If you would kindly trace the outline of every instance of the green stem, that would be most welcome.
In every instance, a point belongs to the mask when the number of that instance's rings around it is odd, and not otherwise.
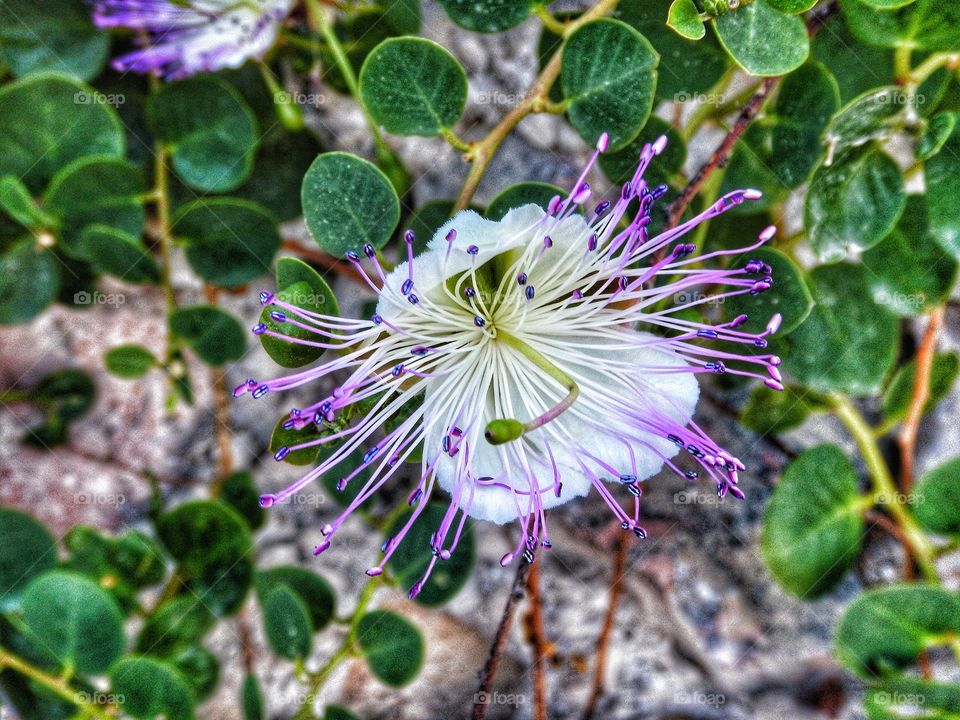
[[[534,9],[534,12],[541,21],[546,29],[556,35],[562,36],[566,29],[567,25],[552,15],[543,4],[537,4]]]
[[[905,499],[899,490],[877,444],[874,431],[849,399],[837,393],[830,393],[828,397],[834,413],[843,423],[856,441],[869,473],[873,492],[880,498],[886,500],[883,505],[903,531],[921,573],[925,579],[939,584],[940,580],[934,563],[935,549],[905,506]]]
[[[113,720],[115,714],[83,699],[77,690],[71,687],[65,678],[53,676],[19,657],[0,647],[0,670],[10,669],[41,685],[63,699],[77,707],[82,718],[100,718],[104,720]]]
[[[911,78],[911,60],[912,48],[906,45],[901,45],[896,47],[894,54],[894,69],[896,81],[902,84],[907,84]]]
[[[462,152],[469,152],[471,148],[471,144],[457,136],[450,128],[442,128],[440,132],[441,135],[453,148]]]

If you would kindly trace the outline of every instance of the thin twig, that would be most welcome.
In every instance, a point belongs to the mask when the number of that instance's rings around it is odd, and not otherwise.
[[[529,619],[529,633],[531,646],[533,650],[533,689],[534,707],[533,716],[534,720],[547,720],[547,696],[546,673],[547,648],[548,642],[546,636],[542,608],[542,599],[540,591],[540,582],[539,563],[533,563],[530,568],[527,583],[530,604]]]
[[[705,183],[716,169],[726,165],[735,144],[751,124],[778,81],[780,77],[768,77],[763,81],[758,89],[741,111],[733,125],[710,158],[697,172],[674,202],[670,205],[668,219],[664,229],[670,229],[677,226],[684,212]]]
[[[519,565],[487,660],[483,669],[480,674],[481,678],[477,693],[474,698],[471,716],[472,720],[485,720],[489,697],[493,687],[493,682],[506,646],[517,605],[524,595],[524,589],[528,572],[531,564],[521,560]]]
[[[361,275],[351,264],[337,259],[325,253],[306,248],[294,239],[283,239],[282,248],[295,254],[300,258],[310,262],[327,271],[344,276],[358,283],[366,285]]]
[[[925,407],[930,395],[930,381],[938,336],[944,323],[945,308],[941,306],[931,311],[927,327],[916,355],[916,374],[909,406],[897,438],[900,454],[900,488],[907,493],[913,485],[915,469],[916,442]]]
[[[604,679],[606,668],[606,660],[616,611],[622,592],[622,583],[625,570],[629,536],[628,533],[621,532],[617,534],[611,582],[610,586],[608,607],[597,643],[597,650],[593,681],[590,695],[582,715],[582,720],[592,720],[597,704],[604,692]]]

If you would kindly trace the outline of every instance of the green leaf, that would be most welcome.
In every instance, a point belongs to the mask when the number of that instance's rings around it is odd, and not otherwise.
[[[760,435],[777,434],[800,426],[813,411],[820,409],[814,398],[810,398],[810,393],[803,388],[788,386],[782,391],[774,391],[762,385],[752,387],[748,401],[742,412],[741,423],[747,428]]]
[[[157,526],[159,536],[170,553],[178,562],[178,569],[183,574],[186,585],[214,615],[221,616],[235,612],[242,604],[252,580],[253,572],[252,552],[253,547],[249,529],[241,516],[225,504],[213,501],[191,501],[160,517]]]
[[[23,592],[22,605],[23,619],[30,636],[40,651],[47,654],[61,666],[83,674],[96,675],[106,670],[122,653],[124,644],[123,617],[116,603],[109,593],[87,578],[77,573],[59,570],[51,570],[33,579]]]
[[[302,216],[300,200],[300,186],[304,175],[315,157],[322,151],[322,147],[312,133],[307,131],[289,132],[279,125],[270,130],[261,140],[255,161],[254,170],[247,181],[231,194],[235,196],[256,202],[263,206],[280,221],[285,222]]]
[[[891,312],[903,316],[916,316],[945,302],[957,277],[957,262],[943,252],[931,238],[924,196],[910,196],[900,221],[897,226],[886,238],[863,254],[863,263],[870,272],[868,276],[874,301],[890,308]]]
[[[38,3],[31,0],[4,0],[4,13],[0,14],[0,57],[15,75],[20,76],[47,71],[63,73],[81,80],[91,80],[99,74],[108,56],[110,36],[96,29],[90,20],[90,7],[82,0],[47,0]]]
[[[184,649],[167,660],[180,672],[189,685],[196,700],[201,701],[210,697],[216,688],[219,677],[220,666],[216,657],[208,650],[201,646],[193,646]]]
[[[960,5],[942,0],[919,0],[896,10],[877,10],[861,0],[841,0],[840,4],[850,30],[857,39],[866,44],[883,47],[907,46],[917,50],[950,52],[960,50],[960,34],[956,31],[960,23]]]
[[[30,193],[29,189],[16,177],[12,175],[0,176],[0,206],[14,221],[27,228],[44,228],[55,224],[55,219],[41,209],[36,203]]]
[[[265,711],[263,698],[259,683],[255,675],[251,673],[244,676],[241,692],[241,704],[244,720],[264,720],[265,716]]]
[[[362,67],[359,78],[361,100],[376,122],[392,134],[432,136],[453,126],[462,114],[467,96],[467,81],[465,73],[456,58],[438,44],[426,39],[405,37],[388,39],[381,43],[369,54]]]
[[[777,581],[789,591],[802,598],[812,598],[829,591],[843,576],[858,554],[864,529],[863,504],[859,497],[856,472],[848,459],[836,446],[821,445],[805,451],[789,465],[780,482],[775,489],[765,512],[761,542],[761,549],[764,559]]]
[[[88,260],[97,270],[114,276],[128,283],[158,283],[160,279],[160,269],[153,257],[143,246],[138,238],[127,233],[104,225],[95,224],[89,226],[82,231],[78,241],[78,248],[82,256]]]
[[[686,159],[686,146],[681,136],[673,126],[656,116],[652,115],[634,141],[618,151],[604,153],[599,156],[598,162],[605,175],[615,184],[621,184],[631,179],[636,169],[637,161],[644,144],[655,142],[661,135],[666,135],[668,139],[667,145],[661,154],[653,158],[643,176],[649,187],[653,188],[666,183],[673,176],[680,171]]]
[[[23,589],[31,579],[54,566],[58,560],[55,542],[50,532],[30,515],[11,508],[0,507],[0,612],[10,610],[18,605]]]
[[[419,32],[421,25],[421,15],[420,0],[398,0],[383,7],[383,21],[388,24],[392,31],[400,35],[412,35]]]
[[[720,79],[728,64],[727,55],[713,34],[696,41],[684,39],[666,25],[672,0],[621,0],[617,6],[616,13],[619,18],[636,29],[644,35],[661,57],[656,92],[658,98],[679,102],[693,99],[712,88]]]
[[[77,160],[58,172],[51,182],[46,194],[45,203],[47,210],[60,219],[62,240],[72,254],[87,259],[81,238],[83,230],[93,224],[115,228],[139,241],[143,231],[145,214],[141,200],[137,197],[146,191],[142,170],[130,162],[110,158],[90,157]]]
[[[24,323],[30,321],[51,304],[57,295],[59,284],[58,262],[52,253],[37,246],[33,238],[26,238],[14,244],[0,255],[0,325]]]
[[[816,163],[822,149],[821,139],[828,122],[839,107],[839,91],[836,80],[826,67],[816,62],[808,62],[783,79],[775,106],[777,119],[773,127],[771,136],[773,169],[780,180],[787,186],[793,188],[803,183]]]
[[[916,0],[862,0],[868,5],[877,10],[890,10],[899,8],[910,4]]]
[[[196,190],[208,192],[228,192],[244,182],[252,170],[259,134],[255,116],[238,92],[228,83],[210,76],[198,76],[164,86],[148,98],[146,106],[147,123],[151,133],[158,139],[168,144],[172,152],[172,167],[185,183]]]
[[[210,284],[229,288],[241,286],[269,271],[274,255],[280,247],[281,240],[275,219],[262,207],[254,202],[232,198],[200,199],[182,208],[175,217],[173,224],[176,235],[184,239],[187,259],[196,273]]]
[[[399,222],[400,210],[397,195],[386,176],[368,161],[343,152],[332,152],[319,155],[304,176],[301,193],[304,216],[310,234],[323,250],[337,257],[344,257],[348,250],[359,251],[365,242],[379,249],[387,242]]]
[[[501,220],[509,210],[528,204],[536,204],[544,210],[554,196],[566,197],[568,192],[550,183],[538,182],[522,182],[513,185],[500,192],[489,204],[484,213],[486,217],[492,220]]]
[[[388,567],[398,583],[405,588],[409,588],[420,579],[433,558],[431,540],[434,533],[440,526],[446,513],[446,506],[430,504],[409,530],[389,560]],[[425,605],[434,606],[446,603],[460,591],[468,579],[475,563],[475,544],[472,526],[468,523],[450,559],[437,562],[421,592],[416,596],[416,600]],[[392,538],[411,517],[413,511],[404,511],[386,531],[386,538]],[[459,515],[453,519],[452,528],[456,528],[463,516]],[[453,532],[446,541],[448,546]]]
[[[313,572],[302,567],[290,565],[258,571],[255,580],[257,591],[262,600],[273,590],[282,586],[289,587],[305,604],[312,627],[316,631],[324,629],[335,616],[336,598],[334,590],[325,579]]]
[[[774,281],[772,288],[756,296],[745,294],[727,298],[724,304],[724,315],[731,319],[741,314],[747,314],[749,319],[743,327],[744,332],[761,332],[775,312],[779,312],[783,318],[778,335],[783,336],[793,332],[806,318],[814,307],[813,299],[799,267],[785,254],[772,248],[762,248],[751,252],[745,257],[744,261],[756,259],[768,264],[772,268]]]
[[[259,495],[254,483],[253,476],[247,471],[236,471],[223,479],[220,489],[219,498],[239,513],[246,521],[251,530],[257,530],[263,526],[266,518],[266,513],[259,503]]]
[[[486,33],[496,33],[510,28],[520,23],[530,15],[533,4],[532,0],[437,0],[454,23],[469,30]]]
[[[953,458],[924,474],[915,485],[910,495],[911,509],[919,521],[931,532],[946,535],[960,535],[960,458]]]
[[[714,19],[714,27],[721,43],[738,65],[751,75],[772,76],[785,74],[797,68],[806,60],[809,53],[809,40],[803,20],[797,16],[785,14],[775,9],[765,0],[756,0]]]
[[[960,630],[960,594],[938,587],[916,584],[893,586],[869,590],[855,599],[847,608],[838,625],[835,638],[835,651],[840,662],[852,671],[866,678],[873,678],[910,665],[924,649],[947,644]]]
[[[886,308],[875,304],[872,299],[866,270],[860,265],[841,263],[834,265],[817,267],[810,275],[810,287],[816,304],[808,317],[789,337],[790,346],[797,349],[784,360],[784,369],[806,385],[817,390],[845,392],[856,397],[877,393],[896,358],[898,349],[897,320]]]
[[[193,704],[193,694],[189,684],[180,671],[171,664],[153,658],[132,656],[124,658],[113,667],[110,673],[112,693],[123,700],[119,704],[123,714],[141,720],[154,720],[159,717],[169,720],[190,720],[194,717]]]
[[[265,634],[272,649],[277,655],[290,659],[303,659],[310,653],[312,646],[312,627],[306,604],[293,590],[283,584],[269,591],[263,601],[263,615]]]
[[[59,169],[81,157],[97,155],[120,158],[124,153],[125,139],[119,119],[114,109],[99,101],[100,96],[90,87],[61,76],[43,74],[31,76],[3,87],[0,91],[0,176],[10,174],[18,176],[34,194],[38,194]]]
[[[721,195],[745,187],[759,189],[764,194],[761,198],[735,206],[729,212],[738,215],[748,215],[766,212],[785,199],[789,189],[773,169],[780,162],[774,157],[772,144],[774,119],[765,119],[749,127],[735,147],[726,172],[723,176],[720,189]]]
[[[818,61],[831,70],[839,86],[841,101],[845,103],[875,87],[879,84],[885,85],[893,83],[893,53],[889,50],[865,46],[857,41],[851,34],[841,13],[834,13],[825,19],[821,28],[811,40],[811,57]]]
[[[690,40],[700,40],[706,35],[706,28],[695,3],[691,0],[673,0],[670,6],[666,24],[681,36]]]
[[[561,82],[564,96],[568,102],[568,118],[581,137],[592,144],[605,132],[609,134],[609,148],[614,151],[623,147],[636,137],[646,122],[651,110],[656,87],[659,56],[644,36],[625,23],[610,19],[599,19],[583,25],[567,40],[562,57]]]
[[[935,240],[945,252],[960,260],[960,125],[953,129],[949,139],[943,143],[941,151],[926,161],[924,166],[926,194],[931,230]]]
[[[810,9],[816,4],[817,0],[768,0],[769,4],[775,9],[788,14],[798,14],[806,11]]]
[[[850,250],[864,250],[877,244],[892,231],[903,211],[906,201],[903,176],[892,158],[873,144],[851,150],[828,166],[821,164],[814,172],[806,199],[805,220],[809,242],[824,262],[835,262],[844,258]]]
[[[418,629],[404,618],[392,612],[384,610],[375,610],[365,614],[359,621],[356,636],[362,652],[374,675],[390,686],[399,687],[409,683],[417,674],[422,666],[424,655],[424,641]]]
[[[831,157],[842,155],[849,149],[862,145],[871,140],[885,140],[901,129],[906,121],[909,108],[916,103],[915,96],[906,94],[903,89],[896,86],[889,86],[871,90],[851,100],[833,117],[826,131],[824,140],[828,147]]]
[[[315,440],[330,433],[326,429],[320,428],[313,422],[300,429],[282,427],[289,418],[286,414],[277,423],[271,435],[269,449],[270,453],[276,453],[282,448],[291,448],[297,445]],[[309,447],[289,451],[282,461],[290,465],[301,466],[313,464],[321,451],[322,445],[314,445]]]
[[[957,113],[951,112],[943,112],[931,117],[917,141],[915,148],[915,153],[918,160],[925,161],[938,154],[949,139],[957,124]]]
[[[178,309],[170,315],[170,327],[172,332],[186,342],[203,361],[211,365],[219,365],[242,358],[246,345],[244,330],[233,317],[224,311],[214,306],[194,306]]]
[[[53,372],[45,376],[39,381],[34,390],[34,399],[64,420],[72,420],[81,416],[92,406],[95,395],[95,389],[92,381],[88,375],[82,371],[75,369],[67,369]]]
[[[277,262],[276,277],[277,297],[282,301],[309,311],[335,316],[339,314],[337,300],[327,282],[307,264],[294,258],[282,258]],[[260,341],[268,355],[281,366],[293,368],[304,366],[316,360],[325,352],[325,348],[299,344],[265,334],[260,334]],[[330,338],[325,338],[290,323],[277,321],[270,316],[276,309],[268,305],[261,313],[260,321],[271,332],[279,333],[288,337],[314,342],[329,342]],[[283,314],[293,316],[292,311]]]
[[[325,709],[323,720],[360,720],[360,718],[346,708],[338,705],[328,705]]]
[[[196,643],[213,627],[214,617],[198,598],[192,595],[186,595],[168,600],[148,616],[136,642],[136,652],[163,657],[168,657]]]
[[[882,407],[884,416],[890,420],[900,420],[906,415],[913,392],[916,375],[917,360],[913,359],[898,369],[882,397]],[[934,355],[931,370],[929,396],[923,410],[925,414],[937,405],[950,390],[960,371],[960,356],[955,353],[943,353]]]
[[[124,344],[110,349],[105,356],[105,366],[110,373],[123,378],[139,378],[144,376],[149,370],[158,365],[158,361],[148,349],[141,345],[135,344]]]
[[[960,712],[960,685],[948,683],[934,682],[907,676],[891,678],[869,688],[863,700],[868,720],[900,720],[911,717],[921,717],[930,720],[954,720]]]

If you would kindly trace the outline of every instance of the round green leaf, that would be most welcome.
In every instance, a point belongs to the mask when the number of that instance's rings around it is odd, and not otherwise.
[[[747,428],[762,436],[771,433],[781,433],[799,426],[803,423],[813,410],[818,409],[815,401],[805,389],[787,386],[783,391],[772,391],[764,385],[758,385],[752,389],[747,403],[742,412],[741,423]]]
[[[95,393],[93,382],[87,374],[77,369],[66,369],[51,373],[43,377],[36,386],[34,392],[35,399],[39,401],[61,418],[65,420],[73,420],[84,414],[93,404]]]
[[[789,336],[789,343],[794,350],[784,361],[784,369],[808,386],[821,391],[838,391],[857,396],[876,394],[895,360],[898,349],[897,320],[886,308],[873,303],[866,271],[862,265],[842,264],[817,267],[810,275],[810,285],[815,305],[809,316]]]
[[[717,84],[728,64],[727,56],[713,34],[696,41],[685,39],[669,28],[666,24],[672,0],[622,0],[618,3],[616,12],[619,18],[639,31],[652,45],[661,57],[656,92],[658,98],[679,102],[697,99],[713,101],[711,97],[698,97]]]
[[[276,454],[281,448],[291,448],[297,445],[315,440],[329,433],[325,430],[312,423],[301,429],[282,427],[290,416],[286,415],[277,422],[271,435],[269,451]],[[315,445],[308,447],[289,451],[282,461],[290,465],[301,466],[313,464],[321,451],[322,445]]]
[[[908,5],[916,0],[863,0],[866,4],[878,10],[887,10],[896,9]]]
[[[233,317],[224,311],[214,306],[194,306],[178,309],[170,315],[170,326],[173,333],[185,341],[202,360],[211,365],[221,365],[227,362],[239,360],[244,354],[246,343],[244,330]]]
[[[768,0],[769,4],[775,9],[785,13],[794,14],[805,12],[811,8],[816,4],[817,0]]]
[[[0,175],[12,174],[20,178],[33,193],[38,194],[58,170],[77,158],[95,155],[122,157],[125,146],[125,139],[117,113],[90,87],[61,76],[43,74],[31,76],[0,89]]]
[[[91,580],[77,573],[53,569],[33,579],[23,592],[22,605],[23,619],[31,637],[40,651],[50,655],[61,666],[83,674],[96,675],[106,670],[122,652],[124,644],[123,617],[116,603],[109,593]]]
[[[420,38],[390,38],[381,43],[369,54],[362,67],[359,78],[361,99],[373,118],[389,132],[400,135],[436,135],[442,130],[452,127],[462,113],[467,95],[467,80],[464,71],[454,56],[434,42]]]
[[[146,191],[142,170],[130,162],[110,158],[90,157],[77,160],[58,172],[51,182],[45,197],[45,208],[60,220],[62,241],[73,254],[87,259],[81,238],[82,231],[89,225],[96,224],[121,231],[139,241],[143,231],[145,213],[139,196]]]
[[[309,311],[335,316],[339,313],[337,301],[331,289],[324,279],[306,263],[294,258],[282,258],[277,262],[276,277],[277,296],[280,300]],[[299,344],[267,334],[258,336],[267,354],[281,366],[293,368],[304,366],[316,360],[325,352],[325,348]],[[279,322],[271,317],[272,308],[268,305],[261,313],[260,322],[266,326],[269,332],[275,332],[287,337],[313,342],[329,342],[330,340],[287,322]]]
[[[870,140],[883,140],[890,137],[900,129],[906,121],[909,108],[916,105],[915,96],[909,95],[901,88],[895,85],[873,89],[856,97],[845,105],[831,120],[825,134],[825,141],[832,156],[838,156],[850,149],[864,144]]]
[[[567,191],[552,184],[540,182],[521,182],[506,188],[493,199],[487,207],[484,214],[488,219],[499,220],[503,218],[509,210],[528,204],[534,204],[545,209],[554,196],[567,197]]]
[[[91,80],[99,74],[108,56],[110,36],[96,29],[91,22],[89,5],[82,0],[47,0],[41,3],[30,0],[4,0],[4,11],[0,16],[0,57],[16,76],[47,71],[63,73],[81,80]]]
[[[269,591],[263,601],[263,615],[265,634],[270,646],[276,654],[289,659],[303,659],[309,654],[312,647],[312,627],[306,604],[293,590],[283,584]]]
[[[153,540],[139,532],[129,531],[117,538],[106,536],[87,526],[80,525],[72,527],[63,540],[71,555],[65,566],[89,576],[101,587],[108,589],[120,605],[122,611],[128,614],[138,608],[136,594],[139,589],[159,583],[165,576],[164,556]],[[123,499],[123,495],[104,495],[102,500],[120,503]],[[86,502],[90,499],[83,493],[74,497],[76,502]]]
[[[609,148],[614,151],[623,147],[636,137],[646,122],[651,110],[656,86],[659,56],[644,36],[625,23],[610,19],[599,19],[583,25],[567,41],[563,52],[561,81],[564,96],[569,103],[568,119],[583,139],[592,144],[605,132],[609,134]]]
[[[856,598],[849,606],[841,619],[836,632],[835,647],[837,657],[847,668],[867,678],[873,678],[910,665],[923,649],[946,644],[960,632],[960,597],[956,592],[937,587],[919,584],[887,587],[870,590]]]
[[[220,664],[216,657],[208,650],[201,646],[191,646],[167,659],[182,675],[189,685],[196,700],[201,701],[210,697],[216,688],[219,678]]]
[[[160,269],[153,257],[142,245],[139,239],[123,231],[102,225],[97,224],[86,227],[81,233],[77,245],[81,255],[96,269],[130,283],[158,283],[160,279]]]
[[[232,198],[200,199],[184,207],[176,216],[173,224],[176,235],[185,239],[187,259],[196,273],[211,284],[229,288],[243,285],[269,271],[274,255],[280,247],[281,241],[276,222],[264,208],[254,202]]]
[[[26,238],[13,245],[0,255],[0,325],[29,322],[56,299],[60,281],[58,270],[58,262],[52,253],[37,246],[33,238]]]
[[[172,664],[148,657],[126,657],[115,665],[110,672],[112,693],[118,698],[118,704],[123,714],[141,720],[155,720],[159,717],[169,720],[190,720],[194,718],[192,690],[183,675]]]
[[[864,528],[863,504],[859,497],[856,473],[848,458],[836,447],[827,444],[808,449],[789,465],[773,494],[765,512],[761,544],[764,559],[777,581],[791,592],[802,598],[811,598],[829,591],[843,576],[858,553]]]
[[[244,720],[264,720],[265,716],[264,702],[261,690],[259,684],[255,675],[251,673],[244,676],[241,693],[241,703]]]
[[[876,303],[887,306],[893,313],[904,316],[915,316],[945,302],[957,277],[957,263],[937,246],[930,234],[924,196],[910,196],[899,224],[885,239],[863,254],[863,262],[869,271],[868,277]]]
[[[940,0],[919,0],[896,10],[879,10],[862,0],[841,0],[840,4],[850,30],[857,39],[866,44],[885,47],[907,46],[917,50],[950,52],[960,50],[960,34],[956,31],[960,23],[960,4]]]
[[[954,535],[960,534],[960,458],[954,458],[924,474],[914,486],[910,500],[913,513],[926,528],[935,533]]]
[[[297,594],[307,608],[311,624],[316,632],[325,628],[335,615],[336,597],[333,589],[325,579],[310,570],[297,566],[282,566],[258,572],[255,580],[258,593],[263,599],[274,589],[281,586],[287,586]]]
[[[885,417],[891,420],[898,420],[905,417],[913,394],[917,364],[915,358],[898,369],[884,393],[882,400],[882,408]],[[924,413],[929,412],[949,392],[960,372],[960,355],[953,353],[939,353],[934,356],[931,369],[929,396],[924,406]]]
[[[432,558],[431,537],[441,524],[446,511],[446,506],[430,504],[410,529],[388,562],[388,567],[399,584],[405,588],[409,588],[422,577]],[[467,581],[475,561],[475,543],[471,526],[469,522],[449,560],[441,560],[437,562],[427,582],[415,599],[422,604],[432,606],[446,603],[458,593]],[[412,511],[406,511],[393,522],[386,532],[388,538],[397,533],[410,518]],[[460,514],[452,522],[456,528],[461,518]]]
[[[949,139],[957,125],[958,115],[953,112],[941,112],[931,118],[918,139],[915,147],[916,159],[923,161],[928,160],[939,152]]]
[[[222,480],[219,497],[225,503],[235,510],[245,519],[251,530],[256,530],[262,527],[266,518],[266,513],[259,503],[259,494],[254,483],[253,476],[247,471],[236,471]]]
[[[300,186],[304,175],[315,157],[322,151],[322,147],[312,133],[307,131],[291,132],[278,125],[261,138],[255,161],[255,168],[249,179],[231,194],[238,197],[256,202],[263,206],[281,222],[292,220],[302,215],[300,200]]]
[[[259,135],[256,118],[240,94],[227,82],[208,76],[197,76],[165,86],[147,99],[146,112],[148,127],[156,138],[169,144],[172,152],[173,169],[185,183],[196,190],[211,192],[228,192],[243,183],[251,172]]]
[[[55,219],[39,207],[26,186],[16,177],[12,175],[0,176],[0,208],[12,219],[24,227],[32,229],[41,229],[55,225]]]
[[[924,167],[926,195],[931,231],[935,240],[943,250],[960,260],[960,125],[958,123],[947,140],[943,142],[941,151],[927,160]]]
[[[644,145],[655,141],[662,135],[666,135],[668,139],[667,145],[661,154],[653,158],[643,176],[649,187],[653,188],[665,183],[680,170],[686,159],[686,147],[682,138],[675,128],[659,117],[651,116],[642,130],[634,140],[619,151],[603,153],[599,157],[598,162],[605,175],[615,184],[621,184],[631,179],[636,169],[637,160]]]
[[[811,294],[805,283],[801,270],[783,252],[770,248],[762,248],[750,253],[744,260],[756,259],[769,264],[773,271],[774,284],[770,289],[756,296],[745,294],[727,298],[724,304],[724,314],[731,319],[741,314],[747,314],[749,319],[743,328],[745,332],[761,332],[773,314],[779,312],[783,319],[778,335],[787,335],[795,329],[806,319],[814,305]]]
[[[424,657],[424,641],[418,629],[404,618],[392,612],[383,610],[375,610],[365,614],[359,621],[356,636],[362,652],[375,676],[390,686],[399,687],[409,683],[418,673],[422,665]]]
[[[157,525],[159,536],[170,553],[178,562],[178,570],[183,574],[186,585],[210,611],[219,616],[229,614],[237,610],[243,602],[253,576],[252,541],[249,529],[241,516],[223,503],[211,501],[191,501],[162,516]]]
[[[136,652],[164,657],[174,654],[196,643],[213,627],[214,619],[209,610],[193,594],[173,598],[165,602],[148,616],[136,641]]]
[[[699,40],[705,36],[706,32],[705,24],[700,17],[700,13],[693,0],[673,0],[670,6],[666,24],[681,36],[690,40]]]
[[[806,59],[809,53],[809,39],[803,20],[795,15],[788,15],[772,7],[768,0],[755,0],[715,19],[714,26],[719,40],[738,65],[751,75],[764,76],[773,76],[785,74],[799,67]]]
[[[533,4],[532,0],[437,0],[454,23],[469,30],[487,33],[501,32],[520,23],[530,15]]]
[[[335,256],[342,257],[350,250],[359,251],[364,243],[369,243],[378,249],[384,246],[398,224],[400,215],[399,201],[393,187],[385,175],[368,161],[343,152],[332,152],[319,155],[304,176],[301,194],[305,221],[312,236],[322,249]]]
[[[54,566],[57,561],[57,553],[54,539],[47,529],[31,516],[10,508],[0,507],[0,612],[12,609],[18,604],[23,587],[35,576]]]
[[[816,62],[808,62],[786,77],[782,82],[775,107],[777,117],[771,135],[773,169],[780,180],[788,187],[797,187],[805,181],[822,151],[821,139],[827,123],[839,107],[839,91],[836,80],[826,67]]]
[[[138,378],[143,376],[152,368],[158,365],[158,361],[148,349],[141,345],[135,344],[125,344],[110,349],[105,356],[105,365],[108,371],[119,377],[126,378]]]
[[[850,250],[863,250],[877,244],[892,231],[903,211],[906,201],[903,176],[892,158],[873,144],[851,150],[828,166],[821,164],[814,172],[806,199],[805,220],[809,242],[824,262],[835,262],[844,258]]]

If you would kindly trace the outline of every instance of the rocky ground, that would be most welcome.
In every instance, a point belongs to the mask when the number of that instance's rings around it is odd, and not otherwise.
[[[630,542],[622,595],[611,639],[604,693],[596,718],[860,718],[859,688],[832,659],[831,634],[839,612],[862,584],[896,577],[901,557],[883,533],[870,532],[867,552],[857,571],[827,598],[806,604],[786,594],[768,577],[758,551],[759,523],[771,486],[787,459],[783,450],[797,450],[825,440],[844,442],[841,428],[819,415],[775,445],[738,428],[724,408],[737,397],[701,401],[698,421],[748,463],[746,502],[718,501],[706,486],[686,488],[681,480],[665,475],[650,482],[644,501],[650,539]],[[67,366],[81,367],[95,377],[99,395],[94,409],[73,427],[69,444],[45,453],[18,443],[26,427],[37,419],[27,407],[0,408],[0,503],[28,509],[61,534],[80,521],[114,531],[143,525],[148,489],[141,470],[151,468],[173,500],[199,495],[216,473],[215,421],[208,369],[193,365],[197,404],[167,414],[163,407],[165,384],[159,372],[137,382],[118,380],[103,371],[102,353],[121,342],[139,342],[161,353],[165,334],[162,292],[119,284],[105,289],[124,301],[77,311],[57,307],[30,325],[0,329],[0,386],[30,385],[45,373]],[[470,582],[451,604],[429,611],[388,590],[376,602],[411,617],[427,636],[427,665],[414,683],[398,692],[377,683],[358,661],[339,669],[321,699],[346,704],[365,718],[440,720],[466,716],[515,571],[497,562],[512,542],[512,530],[478,525],[478,562]],[[597,497],[563,507],[551,515],[552,552],[540,554],[543,609],[551,651],[548,672],[550,718],[579,718],[592,682],[592,660],[608,600],[616,532]],[[534,75],[537,26],[532,21],[501,36],[481,36],[456,29],[434,5],[427,3],[425,33],[455,52],[469,72],[471,93],[460,134],[473,138],[497,120],[529,85]],[[316,505],[277,508],[260,538],[261,565],[309,561],[333,582],[345,610],[357,595],[376,542],[358,519],[338,534],[339,544],[319,562],[309,556],[322,521],[332,510],[318,493]],[[532,179],[569,184],[586,153],[583,143],[556,117],[526,119],[495,160],[476,199],[482,204],[511,182]],[[275,464],[266,452],[273,417],[290,407],[290,397],[268,396],[256,404],[240,400],[230,405],[235,465],[252,468],[262,490],[274,489],[297,477],[297,469]],[[437,139],[391,139],[416,179],[416,202],[455,195],[466,171],[463,162]],[[488,717],[526,719],[532,714],[530,658],[521,603]],[[919,470],[960,452],[960,393],[954,392],[923,427]],[[367,132],[350,102],[334,98],[320,106],[314,121],[327,146],[368,154]],[[233,625],[224,623],[208,643],[224,661],[221,687],[204,717],[235,718],[241,647]],[[290,717],[302,692],[287,663],[274,662],[261,650],[257,665],[272,717]],[[277,371],[256,343],[245,358],[228,370],[228,385]],[[252,323],[259,311],[255,286],[222,301],[235,315]],[[179,257],[175,281],[181,303],[202,301],[202,289]],[[319,666],[340,641],[334,630],[326,632],[310,664]],[[690,150],[694,169],[717,140],[710,136]],[[948,312],[949,344],[960,345],[956,310]],[[354,287],[341,283],[340,294],[357,299]],[[301,227],[292,226],[288,234],[305,236]],[[258,630],[253,643],[264,648]]]

